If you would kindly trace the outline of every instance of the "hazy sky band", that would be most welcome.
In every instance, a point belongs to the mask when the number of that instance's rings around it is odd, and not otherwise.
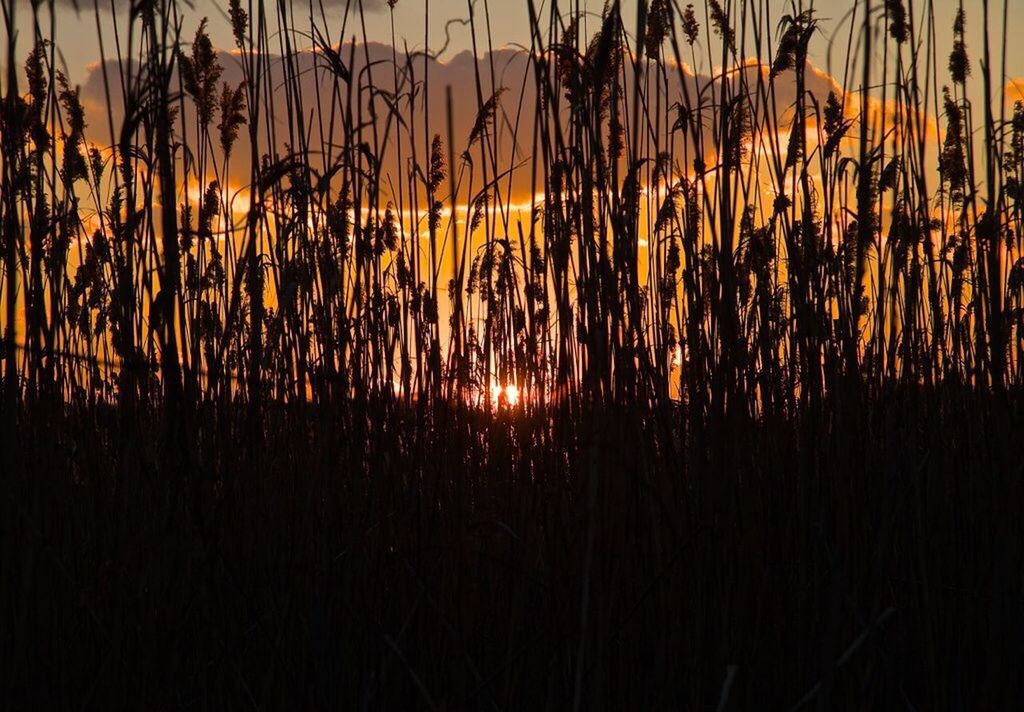
[[[339,33],[346,4],[357,10],[360,1],[364,9],[367,40],[390,43],[393,18],[396,47],[423,50],[426,36],[432,52],[448,45],[442,59],[473,49],[470,28],[461,22],[470,16],[469,0],[398,0],[392,15],[384,0],[324,0],[323,5],[330,31]],[[84,81],[89,65],[98,61],[100,56],[92,0],[80,0],[77,14],[70,0],[57,2],[56,40],[73,81]],[[509,45],[528,46],[530,38],[527,0],[475,0],[473,9],[477,30],[477,53],[486,53],[489,44],[495,49]],[[826,38],[834,36],[831,73],[841,72],[852,15],[850,10],[856,8],[858,27],[867,3],[852,4],[847,0],[821,0],[812,3]],[[952,44],[952,21],[961,0],[914,1],[905,3],[920,23],[930,10],[934,13],[941,77],[945,74],[944,60]],[[190,39],[199,20],[207,16],[214,44],[225,49],[233,45],[226,17],[226,1],[194,0],[195,11],[183,21],[183,38]],[[965,3],[968,18],[967,33],[968,51],[977,70],[984,39],[981,2]],[[990,37],[995,77],[1001,72],[1002,54],[1003,1],[990,2]],[[101,24],[109,54],[114,43],[110,7],[114,7],[123,28],[128,4],[125,0],[97,0],[101,9]],[[1006,48],[1007,80],[1024,75],[1024,43],[1010,41]],[[26,54],[31,33],[31,3],[19,2],[20,47],[16,55]],[[749,0],[769,11],[773,22],[792,11],[790,3],[777,0]],[[598,29],[598,18],[605,0],[579,0],[579,5],[587,11],[594,24],[583,33],[588,36]],[[829,70],[828,42],[815,41],[812,45],[810,60],[820,68]],[[1024,4],[1008,1],[1006,26],[1012,28],[1024,19]],[[345,39],[362,39],[362,25],[349,19]],[[292,3],[297,23],[309,16],[309,3]],[[622,0],[624,19],[636,17],[636,0]],[[538,0],[536,4],[541,17],[547,18],[551,4]],[[44,3],[40,22],[49,25],[49,13]],[[702,3],[695,3],[698,19],[704,24]],[[876,12],[881,9],[882,0],[871,0]],[[320,0],[316,0],[315,11],[319,17]],[[709,67],[696,67],[697,71],[709,71]],[[7,43],[5,34],[0,42]]]

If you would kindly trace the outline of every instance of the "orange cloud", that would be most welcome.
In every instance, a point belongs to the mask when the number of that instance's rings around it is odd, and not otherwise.
[[[484,102],[492,95],[491,74],[496,88],[507,89],[496,98],[495,124],[489,127],[500,167],[519,167],[500,180],[503,199],[517,206],[535,203],[537,190],[528,168],[534,119],[539,109],[529,52],[506,48],[476,57],[467,50],[443,62],[420,54],[409,57],[385,44],[343,45],[337,55],[353,65],[347,69],[360,88],[355,113],[362,116],[361,141],[380,141],[382,199],[410,208],[409,177],[412,151],[424,163],[430,136],[437,134],[448,140],[446,87],[453,87],[452,123],[457,165],[462,163],[463,150],[471,145],[468,158],[477,164],[480,144],[470,141],[478,115],[477,76]],[[710,113],[720,99],[722,82],[728,82],[736,93],[743,86],[757,119],[756,132],[765,135],[778,131],[780,142],[758,141],[752,151],[785,150],[796,99],[795,71],[789,70],[770,80],[768,64],[749,58],[724,74],[702,75],[665,57],[669,72],[659,100],[647,96],[652,110],[658,104],[666,114],[650,128],[667,147],[676,105],[702,103],[705,156],[711,166],[714,143]],[[315,100],[304,107],[308,125],[312,167],[323,174],[326,161],[338,159],[338,147],[344,143],[342,120],[331,121],[331,112],[337,110],[333,76],[326,70],[326,62],[313,51],[299,51],[294,57],[302,96]],[[106,116],[109,112],[116,134],[124,114],[122,98],[116,90],[108,105],[100,64],[91,65],[81,95],[87,110],[89,139],[103,145],[109,142]],[[830,91],[842,98],[846,117],[859,119],[860,96],[845,92],[833,76],[807,62],[804,80],[808,99],[808,145],[818,143],[814,104],[822,111]],[[226,175],[218,178],[235,186],[245,186],[249,177],[248,142],[243,128]],[[896,123],[897,103],[870,97],[867,120],[878,129],[884,122],[888,132]],[[236,57],[221,51],[222,79],[235,87],[243,78]],[[276,116],[277,146],[266,146],[262,128],[260,153],[274,151],[284,156],[287,127],[283,114]],[[176,127],[194,141],[195,117],[191,99],[186,99]],[[922,113],[917,124],[930,142],[937,142],[938,126],[933,115]],[[285,81],[283,61],[277,56],[269,58],[272,85],[282,87]],[[632,97],[634,72],[623,71],[621,96]],[[479,190],[479,185],[462,185],[458,202],[470,200],[467,189]],[[409,109],[409,92],[414,83],[418,86],[413,110]],[[396,74],[391,62],[398,60],[398,101],[394,101]],[[430,93],[421,91],[424,72],[429,72]],[[108,76],[118,77],[117,63],[107,62]],[[771,96],[758,94],[771,83]],[[642,92],[652,91],[655,82],[643,86]],[[372,83],[377,93],[365,90]],[[904,123],[908,107],[902,106]],[[770,109],[776,116],[764,116]]]
[[[1017,101],[1024,101],[1024,77],[1019,77],[1008,81],[1005,87],[1004,91],[1007,103],[1012,104]]]

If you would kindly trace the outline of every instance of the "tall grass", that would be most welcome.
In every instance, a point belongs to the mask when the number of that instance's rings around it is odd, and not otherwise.
[[[88,105],[61,68],[53,35],[69,10],[34,3],[31,27],[16,27],[15,2],[3,1],[7,45],[0,147],[2,162],[3,500],[0,677],[5,706],[137,707],[494,708],[1006,707],[1023,693],[1015,677],[1021,639],[1021,387],[1024,350],[1024,105],[1005,108],[1007,6],[999,38],[982,3],[985,43],[977,63],[963,39],[972,13],[957,12],[950,54],[937,45],[932,3],[859,2],[831,37],[847,48],[832,81],[809,61],[824,32],[811,4],[642,2],[628,19],[613,0],[596,16],[575,3],[525,3],[532,34],[522,52],[495,51],[488,0],[467,3],[473,66],[466,86],[437,85],[437,56],[367,36],[363,6],[230,1],[233,52],[217,51],[204,23],[184,37],[189,8],[172,0],[134,2],[111,23],[95,4],[104,109]],[[989,38],[1001,40],[1004,58],[998,70]],[[416,9],[388,0],[391,15]]]

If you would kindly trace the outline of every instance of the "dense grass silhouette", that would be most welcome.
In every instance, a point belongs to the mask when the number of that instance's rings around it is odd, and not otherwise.
[[[229,1],[234,50],[213,47],[205,21],[186,38],[180,28],[195,11],[175,0],[143,0],[121,8],[114,37],[98,4],[90,9],[104,55],[94,74],[104,101],[70,84],[50,37],[72,10],[33,4],[31,26],[3,0],[7,46],[0,130],[3,342],[0,519],[0,702],[5,708],[618,709],[1010,709],[1021,697],[1024,373],[1024,104],[1006,102],[1006,7],[982,2],[985,44],[975,62],[964,39],[970,11],[954,16],[954,47],[939,48],[931,3],[861,1],[826,37],[810,4],[641,2],[635,18],[610,1],[598,16],[572,3],[524,3],[532,34],[522,50],[495,50],[487,0],[467,3],[473,65],[454,88],[436,55],[367,36],[362,6]],[[814,42],[845,55],[824,74],[811,63]]]

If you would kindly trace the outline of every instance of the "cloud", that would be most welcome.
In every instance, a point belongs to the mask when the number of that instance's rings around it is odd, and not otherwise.
[[[1008,81],[1004,90],[1007,103],[1012,104],[1017,101],[1024,101],[1024,77],[1020,77]]]
[[[416,55],[409,60],[386,44],[342,45],[338,51],[354,81],[362,86],[360,111],[364,124],[356,143],[379,141],[384,147],[381,167],[384,189],[397,191],[399,185],[408,186],[409,157],[415,152],[422,166],[429,138],[436,134],[448,140],[446,88],[451,86],[453,99],[452,123],[456,157],[468,148],[481,101],[477,95],[477,76],[483,103],[498,89],[505,89],[497,101],[497,165],[504,167],[521,165],[512,175],[512,202],[529,203],[536,191],[529,168],[535,117],[539,110],[530,55],[524,51],[507,47],[475,58],[468,50],[443,61]],[[306,49],[291,58],[298,77],[313,164],[322,160],[326,147],[343,145],[346,138],[336,111],[347,95],[347,86],[338,79],[338,94],[334,93],[336,79],[327,69],[323,58]],[[706,108],[719,97],[722,81],[743,82],[756,93],[759,80],[767,80],[767,66],[751,60],[727,79],[696,74],[684,66],[680,74],[673,65],[667,92],[660,102],[669,119],[660,121],[661,143],[668,145],[666,133],[674,120],[674,103],[702,96]],[[90,139],[101,145],[110,144],[106,118],[108,111],[101,66],[91,67],[81,92],[90,124]],[[773,103],[779,115],[774,123],[783,137],[788,134],[796,92],[795,75],[791,70],[775,78]],[[822,108],[830,92],[842,95],[841,87],[826,73],[808,64],[804,88]],[[248,176],[248,141],[237,142],[232,161],[232,182],[244,185]],[[400,75],[410,65],[417,85],[415,108],[409,112],[409,82],[400,80],[397,103],[393,101],[395,74],[393,60],[397,56]],[[232,53],[220,52],[224,81],[234,86],[242,81],[240,63]],[[283,101],[276,109],[279,146],[260,148],[264,152],[272,148],[283,155],[288,128]],[[284,61],[274,55],[270,79],[278,96],[285,97]],[[185,115],[178,121],[177,129],[195,133],[195,119],[191,100],[185,100]],[[121,98],[111,97],[110,112],[116,132],[124,114]],[[704,146],[714,146],[711,122],[705,112]],[[856,95],[846,96],[846,115],[855,116],[859,105]],[[112,60],[107,67],[111,87],[117,87],[118,66]],[[633,72],[627,71],[622,96],[632,97]],[[473,161],[479,160],[479,142],[468,153]],[[424,71],[429,72],[429,93],[423,90]],[[929,137],[936,136],[931,118],[927,124]],[[375,95],[364,90],[371,81],[378,91]],[[333,111],[335,119],[333,135],[328,128]],[[563,101],[563,118],[569,112]],[[491,68],[496,78],[491,86]],[[414,136],[406,129],[415,126]]]

